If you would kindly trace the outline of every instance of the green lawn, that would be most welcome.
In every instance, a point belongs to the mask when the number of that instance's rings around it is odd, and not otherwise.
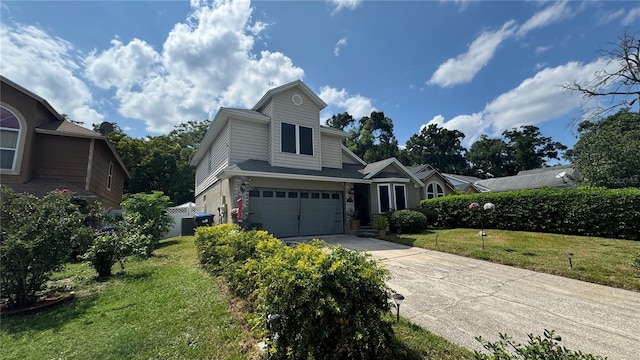
[[[259,356],[255,342],[242,328],[241,314],[234,319],[230,311],[230,299],[222,293],[215,279],[199,267],[192,237],[165,239],[153,258],[143,261],[129,261],[124,272],[120,272],[118,265],[114,267],[115,276],[106,281],[96,281],[94,271],[85,264],[72,264],[53,276],[59,288],[70,287],[76,291],[75,299],[54,309],[46,310],[34,315],[3,318],[0,323],[0,352],[2,359],[238,359],[254,359]],[[425,359],[471,359],[473,353],[402,319],[394,328],[396,335],[396,358],[412,360]]]
[[[228,309],[228,299],[221,294],[214,279],[198,267],[192,237],[171,239],[164,242],[153,258],[143,261],[131,261],[127,263],[125,273],[118,273],[119,267],[114,267],[116,275],[108,281],[96,283],[93,271],[84,264],[73,264],[55,277],[59,279],[67,278],[77,291],[76,299],[55,309],[45,311],[34,315],[2,318],[0,337],[0,355],[4,359],[245,359],[249,357],[246,353],[248,340],[242,329],[234,320]]]
[[[387,241],[476,258],[528,269],[631,290],[640,291],[640,280],[638,272],[631,265],[633,257],[640,252],[640,241],[635,241],[527,232],[486,229],[485,250],[482,249],[482,240],[477,229],[448,229],[446,230],[434,230],[419,234],[396,235],[392,233],[386,237]],[[567,253],[573,253],[571,269]]]

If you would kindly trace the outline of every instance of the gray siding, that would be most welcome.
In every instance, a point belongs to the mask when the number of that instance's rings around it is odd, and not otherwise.
[[[319,108],[306,96],[301,92],[297,92],[295,89],[275,95],[272,101],[272,144],[271,148],[272,158],[271,164],[277,166],[306,169],[321,170],[320,135]],[[281,142],[280,131],[282,122],[309,127],[313,129],[313,143],[314,155],[300,155],[281,152]],[[302,105],[297,106],[292,103],[292,96],[296,92],[302,97],[303,101]]]
[[[207,154],[197,166],[196,169],[196,178],[195,195],[199,194],[217,181],[215,174],[225,167],[229,165],[229,124],[227,123],[216,139],[214,141]]]
[[[230,164],[237,163],[250,159],[268,161],[268,156],[267,152],[268,146],[268,136],[269,128],[268,124],[264,124],[256,123],[244,120],[231,119],[230,124]]]
[[[322,165],[323,167],[338,168],[342,168],[342,158],[341,139],[337,137],[323,135],[321,138],[321,145]]]

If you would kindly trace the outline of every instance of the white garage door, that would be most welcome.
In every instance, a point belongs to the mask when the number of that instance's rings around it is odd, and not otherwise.
[[[257,188],[249,192],[249,209],[248,222],[253,223],[258,223],[266,230],[278,237],[306,236],[315,235],[339,234],[344,232],[343,227],[342,192],[330,191],[296,190]]]

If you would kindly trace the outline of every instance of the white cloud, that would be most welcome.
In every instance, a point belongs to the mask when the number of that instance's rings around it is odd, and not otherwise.
[[[496,50],[501,43],[513,33],[514,21],[509,21],[503,25],[501,29],[490,32],[485,32],[472,42],[467,52],[455,58],[451,58],[439,66],[432,76],[428,83],[438,85],[444,87],[470,82],[474,77],[488,62],[494,55]]]
[[[612,65],[607,63],[605,59],[598,59],[585,65],[577,62],[570,62],[564,65],[552,68],[546,68],[540,71],[532,77],[525,80],[517,87],[497,97],[487,105],[481,112],[470,115],[459,115],[447,121],[440,115],[436,116],[425,125],[435,123],[445,128],[461,130],[466,136],[463,142],[463,146],[468,147],[483,134],[491,136],[498,136],[505,130],[524,125],[536,125],[559,118],[572,112],[579,108],[582,104],[583,98],[578,94],[564,89],[561,85],[575,82],[581,82],[591,79],[595,72]]]
[[[334,50],[334,54],[335,56],[339,56],[340,52],[340,50],[346,46],[347,44],[347,39],[346,37],[342,37],[336,44]]]
[[[84,121],[87,126],[102,121],[104,116],[94,109],[91,91],[84,79],[114,95],[112,100],[121,116],[144,121],[147,131],[154,133],[166,133],[175,126],[190,120],[201,120],[217,111],[220,106],[234,106],[251,107],[270,88],[304,77],[304,71],[294,65],[291,59],[281,53],[264,51],[259,54],[252,53],[254,41],[268,24],[251,21],[252,7],[248,0],[220,1],[192,0],[192,12],[185,21],[174,25],[161,49],[155,49],[143,39],[134,38],[126,44],[115,38],[107,49],[95,49],[89,54],[81,54],[67,41],[49,35],[43,30],[33,26],[10,26],[2,22],[2,52],[1,73],[45,98],[61,113],[66,113],[75,120]]]
[[[535,53],[536,55],[540,55],[546,52],[552,48],[552,46],[539,46],[535,48]]]
[[[100,87],[104,88],[115,87],[128,87],[141,82],[148,76],[150,70],[154,68],[161,61],[161,57],[150,45],[143,41],[138,39],[133,39],[130,43],[125,46],[118,40],[111,40],[112,47],[97,56],[95,51],[85,58],[86,70],[85,68],[87,78]]]
[[[332,14],[335,14],[339,12],[343,9],[353,10],[359,6],[362,2],[362,0],[327,0],[327,2],[334,6],[334,9],[332,10]]]
[[[87,77],[99,86],[115,88],[120,105],[119,112],[126,117],[143,120],[148,131],[162,133],[171,130],[174,126],[189,120],[200,120],[206,116],[212,117],[220,106],[233,106],[252,107],[268,89],[303,77],[305,71],[293,65],[291,59],[281,53],[264,51],[257,55],[252,53],[255,38],[267,25],[263,23],[251,23],[252,8],[247,0],[235,1],[217,1],[212,4],[202,1],[192,1],[193,11],[186,22],[175,24],[159,53],[142,40],[136,39],[125,45],[114,39],[110,48],[99,53],[94,52],[87,57]]]
[[[598,11],[595,16],[599,19],[597,21],[598,23],[599,24],[605,24],[620,18],[624,16],[626,12],[624,9],[620,9],[616,11]]]
[[[627,12],[626,16],[624,16],[621,22],[622,26],[629,26],[633,24],[636,24],[636,21],[640,20],[640,7],[637,7],[632,9]]]
[[[525,35],[532,30],[543,27],[566,18],[572,15],[570,8],[567,5],[567,0],[564,1],[556,2],[541,11],[537,13],[524,23],[517,31],[516,35],[520,37]]]
[[[321,119],[327,118],[334,114],[346,111],[356,119],[370,115],[371,112],[376,110],[369,99],[360,95],[350,95],[344,88],[340,90],[327,86],[321,88],[319,96],[322,99],[330,106],[321,113]]]
[[[52,37],[39,28],[17,24],[12,26],[3,21],[0,27],[0,47],[2,51],[2,61],[0,61],[0,72],[6,77],[47,100],[59,113],[66,114],[73,120],[84,122],[86,127],[102,121],[104,117],[94,106],[90,90],[86,84],[78,78],[76,73],[81,69],[81,65],[78,61],[76,51],[70,43],[57,37]]]

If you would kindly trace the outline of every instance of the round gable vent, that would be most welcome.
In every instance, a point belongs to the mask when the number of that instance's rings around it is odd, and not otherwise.
[[[302,97],[298,94],[293,94],[292,97],[292,101],[294,105],[298,105],[298,106],[302,104],[303,102],[303,101]]]

